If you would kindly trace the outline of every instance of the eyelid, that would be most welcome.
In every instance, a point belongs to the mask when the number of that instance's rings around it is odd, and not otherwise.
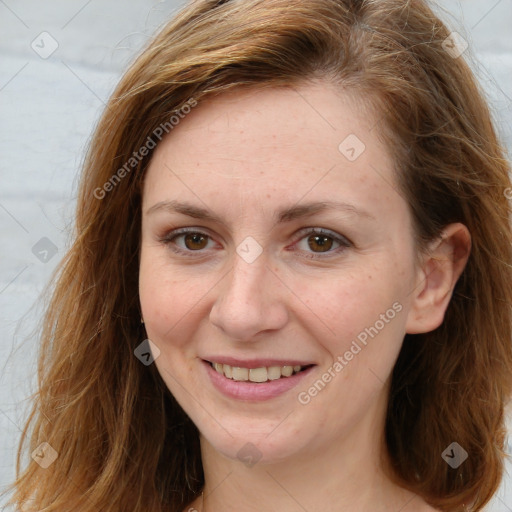
[[[209,231],[205,228],[187,227],[175,229],[161,236],[156,237],[158,241],[168,246],[172,244],[174,239],[180,236],[185,235],[190,233],[195,234],[199,234],[204,236],[213,241],[214,237],[207,232]],[[194,251],[183,249],[180,247],[176,246],[170,250],[179,254],[185,254],[190,255],[195,252],[199,255],[204,252],[204,250],[198,251]]]
[[[294,234],[294,242],[290,245],[294,246],[308,235],[323,235],[331,238],[336,242],[340,244],[336,249],[324,252],[307,252],[309,259],[324,259],[338,254],[347,248],[354,247],[354,244],[346,237],[331,230],[325,228],[309,226],[301,229]],[[158,237],[158,241],[168,246],[172,244],[174,239],[180,236],[190,233],[206,236],[209,240],[214,240],[214,236],[210,235],[207,228],[199,227],[186,227],[175,229],[163,235]],[[206,252],[202,249],[196,251],[183,249],[175,245],[176,246],[170,248],[173,252],[192,257],[200,257]],[[301,252],[297,249],[292,249],[292,251]],[[193,253],[197,253],[197,256],[193,256]]]
[[[308,227],[304,228],[301,228],[295,235],[296,242],[301,240],[305,235],[310,234],[316,234],[328,236],[332,238],[342,244],[353,246],[354,245],[347,237],[336,232],[326,228],[316,227]]]
[[[354,247],[354,244],[346,237],[334,231],[325,228],[317,227],[306,227],[298,231],[295,236],[295,241],[291,244],[294,246],[304,239],[305,239],[307,235],[321,235],[329,237],[339,244],[339,247],[325,252],[304,252],[307,254],[306,258],[320,260],[338,256],[348,248]],[[292,249],[292,251],[300,252],[300,249]]]

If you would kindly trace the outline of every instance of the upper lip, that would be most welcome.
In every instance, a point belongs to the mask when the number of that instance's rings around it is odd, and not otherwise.
[[[212,363],[225,364],[233,367],[248,368],[254,368],[278,366],[308,366],[313,365],[316,363],[300,361],[293,359],[273,359],[267,358],[249,359],[243,360],[226,356],[212,356],[210,357],[205,357],[204,360]]]

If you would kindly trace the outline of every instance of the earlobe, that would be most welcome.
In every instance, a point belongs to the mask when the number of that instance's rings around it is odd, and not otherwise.
[[[417,285],[412,294],[413,298],[406,325],[406,333],[415,334],[433,331],[442,324],[446,310],[451,299],[455,286],[467,263],[471,248],[471,237],[467,227],[460,223],[454,223],[445,227],[440,237],[433,241],[424,257],[421,267],[418,271]]]

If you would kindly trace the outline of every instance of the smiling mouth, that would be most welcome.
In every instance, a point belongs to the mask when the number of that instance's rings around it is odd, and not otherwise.
[[[245,382],[262,383],[292,376],[316,365],[298,366],[277,366],[253,368],[248,368],[234,367],[226,364],[214,363],[207,361],[213,369],[228,379],[235,381]]]

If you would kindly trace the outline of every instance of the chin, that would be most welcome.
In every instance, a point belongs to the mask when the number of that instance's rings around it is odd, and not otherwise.
[[[296,436],[292,435],[284,430],[279,433],[277,431],[269,434],[273,430],[252,434],[249,428],[241,429],[244,433],[237,434],[227,427],[228,433],[222,429],[222,433],[217,432],[212,436],[208,436],[202,435],[202,443],[206,442],[210,448],[228,458],[243,463],[246,467],[251,467],[257,464],[261,465],[274,464],[284,461],[297,454],[300,443]]]

